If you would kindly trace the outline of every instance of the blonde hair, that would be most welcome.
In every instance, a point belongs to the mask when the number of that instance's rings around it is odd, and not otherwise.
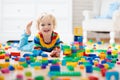
[[[39,25],[44,18],[50,17],[53,22],[54,30],[56,27],[56,21],[55,17],[51,14],[47,13],[42,13],[38,19],[37,20],[37,24],[36,22],[37,29],[39,29]]]

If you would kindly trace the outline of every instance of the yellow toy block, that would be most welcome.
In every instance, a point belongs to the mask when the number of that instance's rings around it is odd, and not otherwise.
[[[72,53],[70,49],[65,49],[64,52],[65,55],[70,55]]]
[[[44,61],[48,60],[48,58],[42,58],[43,62]]]
[[[118,51],[116,50],[112,50],[112,55],[118,54]]]
[[[86,62],[86,59],[85,58],[81,58],[80,62],[81,61],[82,62]]]
[[[71,66],[76,67],[77,66],[77,62],[67,62],[66,64],[67,66]]]
[[[83,31],[82,27],[74,27],[74,35],[77,36],[82,36],[83,35]]]
[[[0,80],[5,80],[4,76],[0,75]]]
[[[2,62],[1,64],[0,62],[0,67],[2,68],[6,68],[11,64],[8,62]]]
[[[40,70],[42,68],[39,66],[35,66],[34,69],[36,70]]]
[[[90,80],[86,77],[81,77],[80,80]]]
[[[90,49],[87,49],[85,50],[86,54],[90,54]]]
[[[2,48],[2,44],[0,42],[0,50]]]
[[[19,62],[20,65],[25,64],[25,62]]]
[[[106,70],[107,69],[109,68],[109,65],[107,64],[103,64]]]
[[[85,54],[82,52],[78,53],[77,52],[77,57],[81,57]]]

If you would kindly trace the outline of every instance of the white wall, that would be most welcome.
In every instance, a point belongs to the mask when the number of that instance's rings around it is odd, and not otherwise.
[[[0,42],[6,41],[9,40],[19,40],[23,32],[28,21],[33,20],[34,22],[36,18],[43,12],[48,12],[53,14],[54,15],[55,15],[57,22],[57,26],[56,31],[60,34],[61,40],[65,42],[69,42],[73,41],[72,28],[72,0],[0,0],[1,7],[0,8],[1,12],[0,10],[1,18],[0,16],[1,21],[0,25]],[[35,23],[32,27],[32,31],[33,33],[30,39],[33,39],[34,35],[36,31]]]
[[[73,26],[81,26],[82,22],[82,21],[84,18],[82,14],[82,11],[86,9],[88,10],[92,10],[92,1],[94,0],[73,0]]]

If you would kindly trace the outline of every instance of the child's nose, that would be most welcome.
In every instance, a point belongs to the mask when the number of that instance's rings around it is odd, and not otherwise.
[[[47,25],[46,24],[46,28],[49,28],[51,26]]]

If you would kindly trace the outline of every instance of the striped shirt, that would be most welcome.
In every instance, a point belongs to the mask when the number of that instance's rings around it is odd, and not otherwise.
[[[35,44],[34,48],[37,47],[44,51],[50,52],[56,47],[60,46],[60,39],[58,33],[54,32],[52,32],[51,41],[50,43],[46,43],[44,42],[42,33],[38,33],[35,37],[34,40],[34,44]]]

